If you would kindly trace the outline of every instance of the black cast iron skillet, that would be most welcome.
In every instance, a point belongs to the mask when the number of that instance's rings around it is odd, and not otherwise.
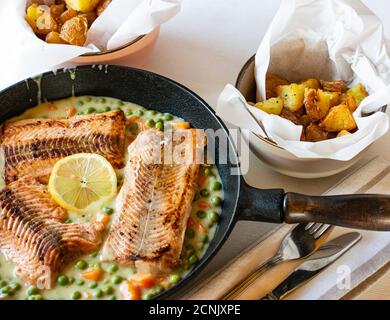
[[[222,179],[225,197],[222,209],[221,220],[206,253],[188,277],[179,284],[163,294],[159,298],[167,298],[179,293],[188,285],[219,249],[229,235],[235,223],[239,220],[248,220],[278,223],[322,222],[341,226],[385,231],[390,229],[390,196],[378,195],[358,195],[323,197],[306,196],[293,193],[286,193],[281,189],[260,190],[248,186],[240,176],[230,174],[238,162],[234,146],[229,137],[227,129],[211,108],[198,96],[178,83],[158,75],[142,70],[116,66],[110,66],[103,68],[84,66],[71,71],[61,70],[44,74],[39,78],[26,80],[14,85],[0,93],[0,121],[2,122],[38,104],[39,97],[45,102],[69,97],[73,94],[77,96],[82,95],[109,96],[136,103],[144,107],[174,114],[188,121],[196,128],[222,130],[229,142],[229,146],[233,154],[227,164],[220,164],[218,160],[218,139],[216,143],[216,163]]]

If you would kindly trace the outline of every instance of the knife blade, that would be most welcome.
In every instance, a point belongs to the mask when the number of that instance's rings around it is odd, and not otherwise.
[[[271,292],[266,295],[263,299],[270,300],[280,300],[311,279],[353,247],[362,237],[360,233],[356,232],[351,232],[338,237],[322,245],[317,251],[301,264],[279,285]]]

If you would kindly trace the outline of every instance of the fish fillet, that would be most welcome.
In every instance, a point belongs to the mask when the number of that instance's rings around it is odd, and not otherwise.
[[[2,131],[2,141],[0,147],[4,167],[3,174],[5,182],[9,183],[25,176],[34,177],[43,182],[47,182],[54,164],[62,158],[77,153],[96,153],[102,155],[111,163],[114,168],[122,168],[124,164],[125,133],[126,119],[122,110],[99,114],[75,116],[68,119],[27,119],[4,124]]]
[[[141,132],[136,139],[129,147],[129,159],[125,168],[125,180],[119,196],[119,207],[102,250],[102,258],[126,265],[135,265],[140,272],[151,273],[157,275],[167,274],[176,266],[179,261],[188,219],[191,211],[191,207],[196,188],[199,169],[199,163],[195,161],[195,157],[201,154],[204,146],[203,135],[199,130],[192,129],[190,130],[182,130],[178,135],[184,138],[177,141],[166,140],[163,133],[156,130],[149,130]]]
[[[62,223],[67,219],[67,212],[55,203],[51,198],[46,187],[33,178],[23,178],[10,184],[0,191],[0,251],[6,259],[16,263],[15,273],[24,280],[35,285],[39,282],[45,288],[50,288],[57,275],[70,262],[85,253],[97,250],[101,239],[101,234],[104,228],[102,222],[95,222],[88,224],[66,224]]]

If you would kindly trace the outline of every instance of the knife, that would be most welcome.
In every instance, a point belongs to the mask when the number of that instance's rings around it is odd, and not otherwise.
[[[317,251],[301,264],[279,285],[271,292],[266,295],[262,300],[281,300],[293,291],[315,276],[345,253],[357,243],[362,237],[360,233],[356,232],[351,232],[338,237],[322,245]]]

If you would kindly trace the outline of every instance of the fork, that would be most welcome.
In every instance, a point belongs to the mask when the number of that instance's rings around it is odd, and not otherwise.
[[[328,236],[333,228],[331,225],[315,223],[311,223],[307,224],[300,224],[291,230],[284,238],[277,252],[274,256],[258,267],[249,275],[243,280],[235,286],[220,299],[224,300],[234,300],[249,287],[263,274],[280,263],[300,259],[308,256],[314,252],[323,242]]]

